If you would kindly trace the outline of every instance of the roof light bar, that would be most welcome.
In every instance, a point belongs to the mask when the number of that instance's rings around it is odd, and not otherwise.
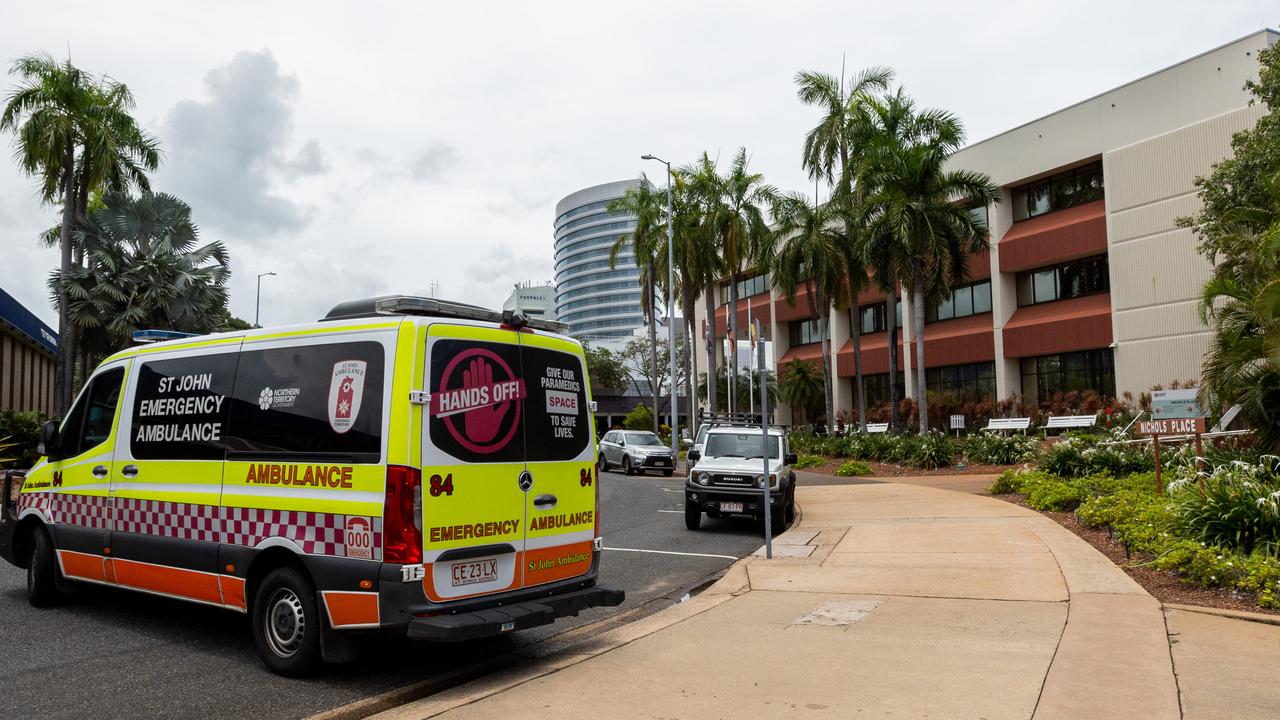
[[[458,318],[516,325],[511,321],[517,316],[513,313],[504,313],[468,304],[415,296],[393,296],[379,299],[375,303],[375,310],[381,314],[401,314]],[[524,320],[522,326],[566,335],[568,329],[568,324],[542,319],[536,319],[521,315]]]

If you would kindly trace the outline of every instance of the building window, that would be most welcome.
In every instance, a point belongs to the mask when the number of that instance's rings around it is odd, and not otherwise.
[[[860,334],[864,335],[887,331],[885,311],[888,301],[862,306],[860,310]],[[895,323],[897,327],[901,327],[901,301],[896,301]]]
[[[1104,254],[1036,270],[1018,273],[1016,277],[1018,305],[1024,306],[1109,292],[1108,258]]]
[[[737,281],[737,297],[741,299],[764,293],[769,289],[769,275],[764,273]],[[728,281],[720,284],[722,304],[729,302],[730,297]]]
[[[991,311],[991,288],[989,279],[954,289],[949,297],[926,308],[926,321],[931,322],[966,317]]]
[[[1012,193],[1014,218],[1016,222],[1100,199],[1104,196],[1102,165],[1097,161],[1015,188]]]
[[[864,375],[863,380],[866,405],[870,408],[889,402],[889,373]],[[905,397],[905,389],[904,374],[900,370],[897,374],[898,399]],[[855,383],[852,396],[856,403],[856,378],[850,382]]]
[[[819,334],[819,320],[802,320],[792,321],[789,325],[790,343],[791,347],[820,342],[821,338]]]
[[[1048,400],[1056,393],[1092,390],[1105,397],[1115,397],[1114,358],[1112,348],[1100,349],[1021,359],[1023,395],[1027,402],[1034,403]]]
[[[926,387],[928,392],[956,396],[975,395],[978,399],[995,396],[995,375],[994,362],[979,363],[930,368],[926,368]]]

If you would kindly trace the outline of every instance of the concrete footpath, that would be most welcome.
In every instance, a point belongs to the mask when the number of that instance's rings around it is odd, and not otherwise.
[[[754,556],[738,562],[719,582],[691,600],[574,645],[548,644],[539,660],[377,715],[383,720],[433,717],[462,718],[521,717],[715,718],[730,717],[1088,718],[1275,717],[1280,690],[1265,679],[1280,658],[1280,627],[1176,611],[1168,620],[1178,628],[1173,652],[1162,606],[1099,552],[1047,517],[992,498],[923,485],[896,483],[799,488],[803,520],[777,540],[774,560]],[[1247,642],[1250,652],[1233,653],[1232,638]]]

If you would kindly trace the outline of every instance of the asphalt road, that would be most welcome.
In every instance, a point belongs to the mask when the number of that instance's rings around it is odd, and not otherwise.
[[[601,474],[602,516],[606,545],[600,584],[625,589],[628,600],[619,608],[596,608],[552,625],[501,638],[462,645],[431,645],[380,635],[365,640],[359,662],[327,668],[307,680],[289,680],[267,673],[254,652],[246,617],[232,612],[132,592],[87,586],[57,608],[36,611],[25,600],[25,573],[0,560],[0,699],[19,716],[50,718],[118,718],[134,720],[164,715],[197,718],[253,717],[257,720],[301,717],[451,671],[578,627],[627,612],[642,613],[662,609],[762,544],[761,528],[747,519],[704,520],[701,531],[691,533],[683,527],[681,478]]]

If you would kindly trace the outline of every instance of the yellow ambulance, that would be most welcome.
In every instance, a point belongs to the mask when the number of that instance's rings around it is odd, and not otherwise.
[[[108,585],[219,606],[249,614],[258,652],[271,671],[300,676],[321,661],[352,660],[358,630],[384,629],[431,641],[460,641],[542,625],[589,607],[618,605],[624,593],[596,585],[602,547],[590,394],[584,355],[579,342],[553,332],[559,325],[428,298],[391,296],[341,303],[318,323],[188,338],[136,347],[107,358],[89,378],[63,422],[45,425],[43,457],[23,480],[15,501],[4,487],[0,556],[27,570],[29,600],[36,606],[51,605],[72,581]]]

